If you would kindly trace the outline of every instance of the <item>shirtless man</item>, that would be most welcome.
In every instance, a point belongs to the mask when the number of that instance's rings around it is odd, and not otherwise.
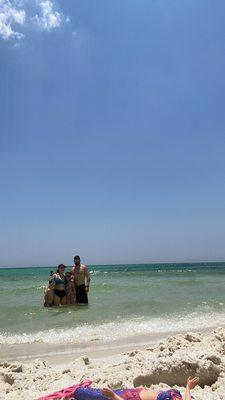
[[[89,292],[90,280],[90,274],[86,265],[80,263],[80,255],[76,255],[74,258],[74,265],[71,270],[71,272],[74,276],[74,282],[76,293],[76,303],[79,304],[88,304],[88,297],[87,293]]]

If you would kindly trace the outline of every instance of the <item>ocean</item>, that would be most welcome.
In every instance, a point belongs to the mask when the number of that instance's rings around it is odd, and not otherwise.
[[[169,334],[174,331],[178,332],[208,329],[225,324],[225,263],[189,263],[185,264],[104,265],[95,265],[89,266],[91,277],[91,284],[88,307],[76,306],[68,306],[56,308],[43,308],[43,293],[48,281],[50,272],[54,267],[25,268],[15,269],[0,269],[0,345],[9,346],[14,344],[43,343],[50,344],[71,343],[79,345],[95,341],[111,342],[121,339],[131,340],[139,335]]]

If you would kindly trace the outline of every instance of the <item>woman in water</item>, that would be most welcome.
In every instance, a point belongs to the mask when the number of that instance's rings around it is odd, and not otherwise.
[[[65,276],[64,273],[66,266],[62,264],[60,264],[57,269],[56,273],[53,276],[53,280],[55,285],[54,288],[54,293],[53,302],[54,306],[65,305],[66,305],[66,285],[67,281]]]

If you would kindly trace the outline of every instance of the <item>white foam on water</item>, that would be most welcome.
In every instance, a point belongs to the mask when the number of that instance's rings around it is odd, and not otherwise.
[[[117,322],[104,323],[96,326],[88,324],[73,328],[57,329],[53,329],[31,333],[14,334],[2,333],[0,335],[0,344],[3,345],[22,344],[39,342],[52,344],[57,343],[87,343],[96,340],[100,340],[104,342],[112,341],[122,339],[130,338],[141,335],[148,335],[150,336],[158,333],[163,334],[169,334],[172,332],[182,332],[194,330],[202,330],[207,328],[211,328],[225,324],[225,314],[217,313],[213,313],[201,314],[197,312],[190,313],[192,314],[182,316],[180,315],[166,316],[159,318],[146,319],[142,317],[133,319],[129,319],[125,321]]]

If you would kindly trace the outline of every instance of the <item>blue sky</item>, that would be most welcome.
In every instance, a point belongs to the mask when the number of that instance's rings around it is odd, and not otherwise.
[[[0,0],[0,176],[1,180],[0,241],[0,266],[21,266],[54,265],[62,262],[69,264],[76,252],[88,263],[167,262],[225,260],[225,136],[225,77],[225,1],[191,0],[111,0],[23,1]]]

